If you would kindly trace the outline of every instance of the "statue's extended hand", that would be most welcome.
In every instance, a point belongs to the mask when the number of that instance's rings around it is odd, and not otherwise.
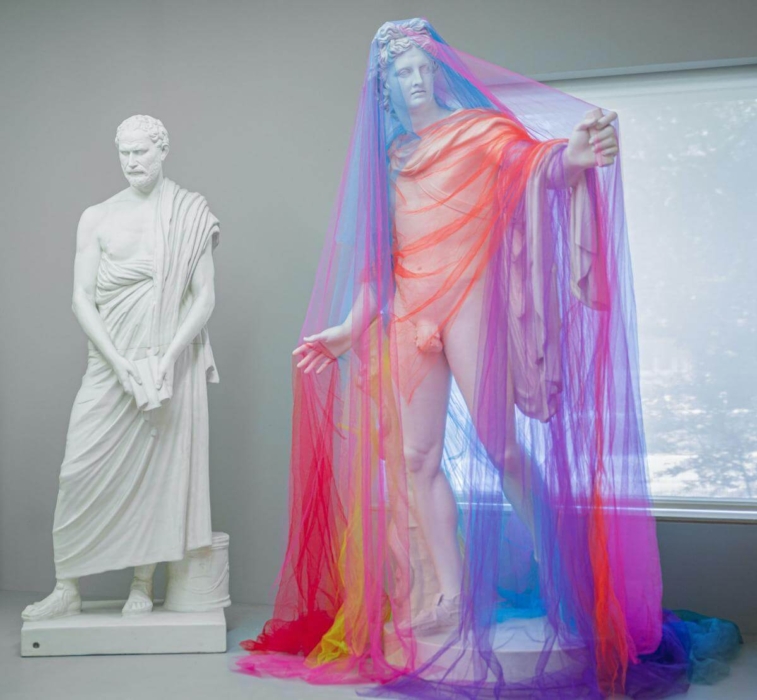
[[[352,343],[351,330],[341,325],[328,328],[321,332],[304,338],[305,342],[293,351],[293,355],[301,355],[301,358],[296,367],[302,369],[306,375],[314,370],[319,374],[345,352],[349,349]]]
[[[133,392],[130,381],[130,376],[136,383],[141,385],[141,379],[137,370],[131,361],[123,357],[118,357],[113,363],[113,368],[120,383],[124,391],[129,395],[133,395]]]
[[[596,166],[612,165],[619,150],[617,135],[612,123],[617,119],[617,114],[612,112],[602,115],[601,110],[595,109],[586,114],[584,120],[575,127],[569,140],[566,152],[566,157],[569,163],[584,169]]]

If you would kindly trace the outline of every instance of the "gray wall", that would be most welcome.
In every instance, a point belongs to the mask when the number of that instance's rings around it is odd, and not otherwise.
[[[0,4],[0,210],[3,232],[0,265],[0,315],[3,332],[0,363],[0,588],[46,591],[53,584],[51,525],[69,411],[85,365],[85,339],[70,310],[75,230],[81,210],[124,187],[112,139],[118,122],[135,112],[159,116],[169,129],[172,147],[165,172],[184,186],[204,193],[222,224],[221,245],[217,251],[217,305],[210,328],[222,384],[211,387],[211,482],[214,527],[232,535],[232,591],[237,602],[265,602],[274,582],[284,539],[290,418],[290,352],[296,341],[345,154],[370,40],[383,20],[426,15],[449,42],[477,56],[530,75],[741,58],[756,55],[757,4],[748,0],[682,0],[625,2],[606,0],[422,2],[333,0],[308,2],[201,1],[3,0]],[[85,592],[95,596],[124,593],[125,572],[86,580]],[[662,547],[678,552],[686,532],[662,529]],[[731,553],[755,540],[752,528]],[[687,604],[687,595],[676,598],[674,587],[669,605]]]

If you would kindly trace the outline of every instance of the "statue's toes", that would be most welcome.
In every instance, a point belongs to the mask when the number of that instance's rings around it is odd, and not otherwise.
[[[151,601],[142,599],[135,600],[128,600],[121,612],[125,616],[130,616],[148,613],[152,611],[153,605]]]
[[[39,615],[39,604],[31,604],[26,606],[21,615],[24,620],[31,621],[35,620]]]
[[[68,616],[75,615],[81,612],[81,600],[77,593],[67,592],[61,592],[56,590],[49,596],[41,601],[28,605],[22,612],[22,618],[27,621],[36,621]]]

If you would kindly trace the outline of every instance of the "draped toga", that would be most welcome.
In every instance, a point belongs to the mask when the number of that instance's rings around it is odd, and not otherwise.
[[[88,364],[71,413],[53,528],[56,578],[71,578],[133,566],[182,559],[186,551],[211,545],[209,482],[207,382],[219,381],[207,332],[205,328],[179,356],[154,409],[137,391],[133,397],[125,392],[111,366],[90,341],[88,348]],[[157,363],[193,302],[189,283],[206,245],[216,246],[220,229],[204,198],[164,179],[157,206],[153,255],[121,261],[102,253],[96,281],[95,303],[117,352],[142,367]]]

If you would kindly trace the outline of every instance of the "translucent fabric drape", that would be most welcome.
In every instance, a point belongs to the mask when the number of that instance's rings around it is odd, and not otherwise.
[[[302,333],[306,336],[341,323],[350,312],[375,317],[368,327],[356,327],[351,350],[320,375],[292,371],[294,393],[288,538],[274,614],[239,665],[246,671],[303,678],[314,683],[379,682],[378,694],[418,697],[603,697],[614,691],[650,698],[685,689],[688,669],[686,631],[663,618],[660,571],[654,524],[650,515],[639,390],[635,314],[620,165],[589,169],[569,188],[562,171],[562,154],[572,129],[593,106],[451,48],[422,20],[397,23],[435,62],[435,97],[448,114],[415,134],[401,104],[386,106],[377,40],[372,45],[348,156]],[[437,583],[422,536],[418,534],[413,480],[406,470],[403,435],[416,390],[445,358],[464,331],[468,350],[453,382],[444,435],[443,469],[455,492],[464,572],[459,625],[431,643],[413,632],[413,617],[433,599]],[[518,504],[508,504],[503,488],[509,477],[507,454],[522,454]],[[507,654],[523,634],[531,640],[526,671]]]

